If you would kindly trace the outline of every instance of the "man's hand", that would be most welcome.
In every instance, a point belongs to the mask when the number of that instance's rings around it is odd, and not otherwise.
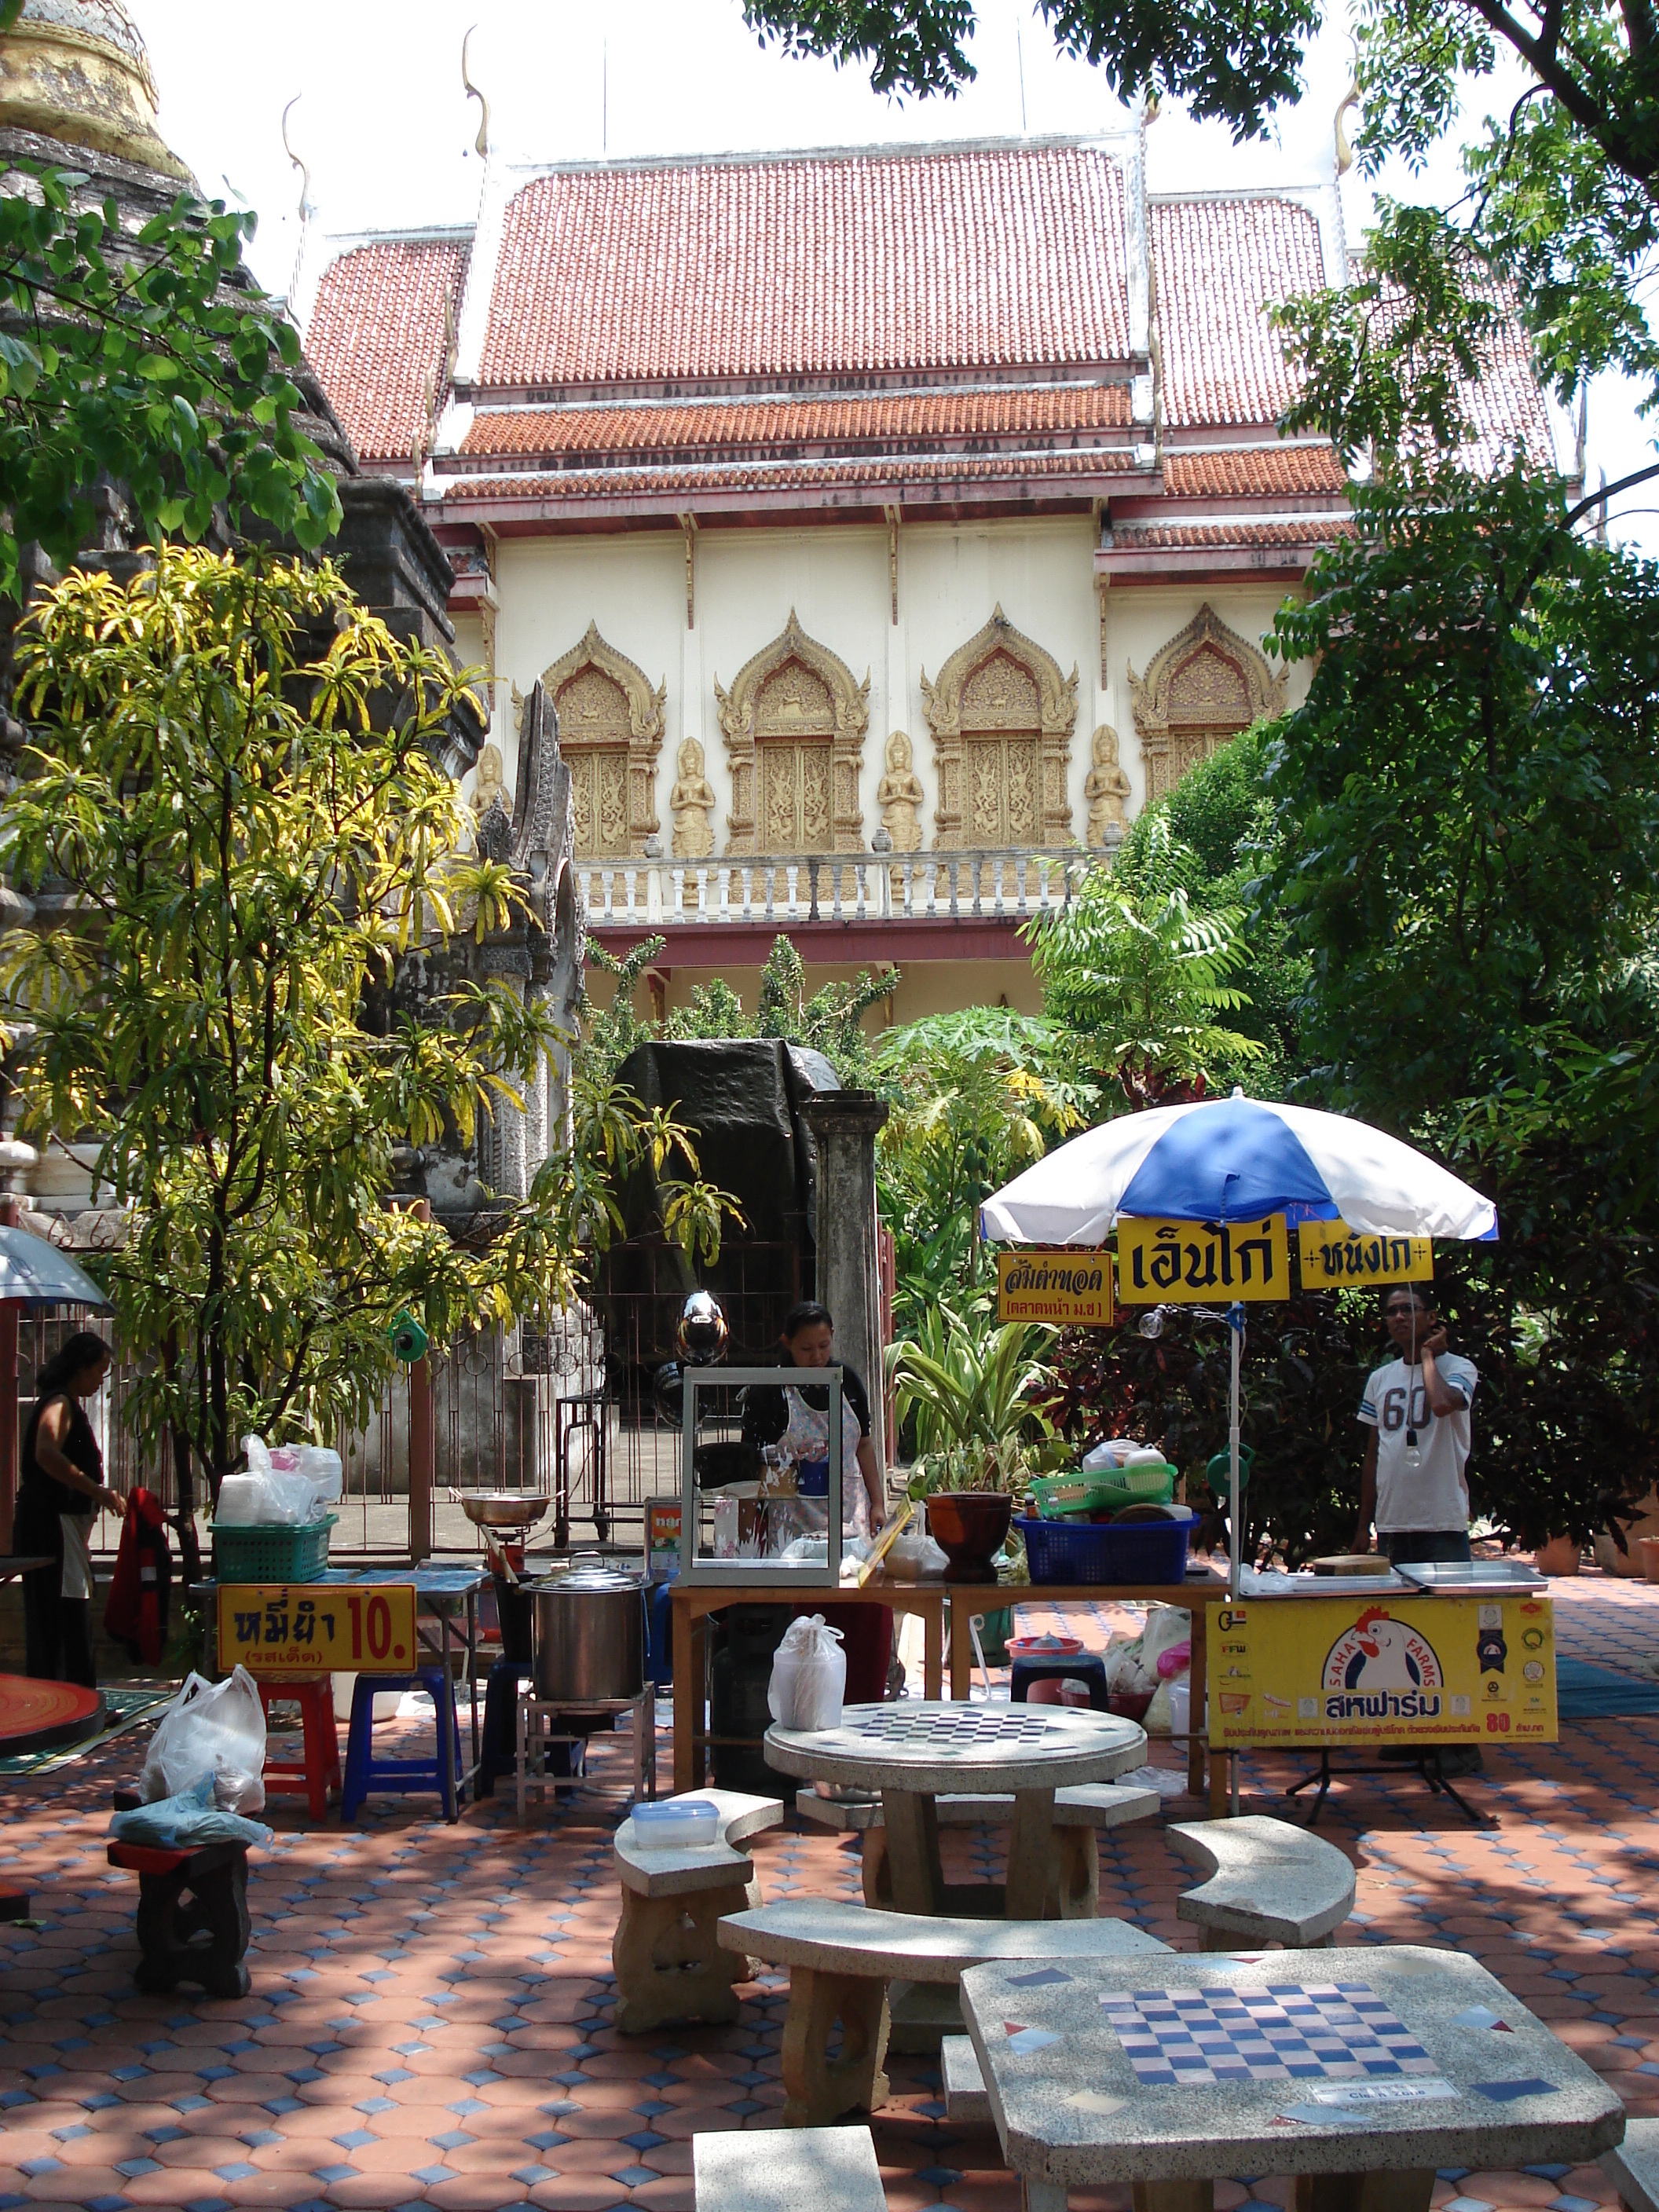
[[[1443,1322],[1437,1322],[1434,1327],[1419,1343],[1419,1356],[1438,1359],[1448,1349],[1447,1332]]]
[[[1369,1553],[1371,1547],[1371,1531],[1368,1526],[1356,1530],[1350,1549],[1352,1555],[1362,1555]]]

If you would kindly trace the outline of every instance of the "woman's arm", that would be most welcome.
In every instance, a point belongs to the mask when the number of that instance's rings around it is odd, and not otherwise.
[[[860,1438],[857,1449],[857,1462],[865,1482],[870,1502],[873,1528],[878,1528],[885,1518],[886,1506],[884,1482],[870,1438],[866,1436]]]
[[[59,1399],[48,1407],[38,1423],[34,1449],[36,1461],[48,1475],[65,1487],[97,1500],[106,1496],[105,1486],[89,1478],[65,1455],[61,1447],[68,1424],[70,1409],[66,1401]]]

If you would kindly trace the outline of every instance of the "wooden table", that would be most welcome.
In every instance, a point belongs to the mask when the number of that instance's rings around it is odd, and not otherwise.
[[[881,1796],[894,1902],[897,1911],[933,1917],[992,1911],[1009,1919],[1041,1920],[1044,1916],[1053,1837],[1054,1795],[1057,1786],[1103,1781],[1144,1763],[1146,1738],[1139,1725],[1115,1716],[1051,1706],[909,1702],[847,1707],[840,1728],[816,1732],[769,1729],[764,1741],[769,1764],[802,1779],[863,1787]],[[1013,1796],[1006,1885],[946,1886],[942,1875],[936,1796],[957,1792]]]
[[[783,1577],[737,1586],[728,1583],[674,1582],[671,1590],[673,1676],[674,1790],[679,1795],[703,1785],[707,1751],[705,1620],[737,1604],[787,1605],[808,1609],[842,1605],[881,1605],[896,1613],[920,1615],[925,1623],[924,1684],[926,1698],[938,1700],[942,1687],[945,1585],[939,1582],[903,1582],[877,1573],[861,1586],[806,1590]]]
[[[1025,2212],[1065,2212],[1067,2191],[1133,2182],[1139,2212],[1211,2212],[1215,2180],[1241,2175],[1295,2175],[1297,2212],[1428,2212],[1437,2169],[1587,2165],[1623,2137],[1626,2114],[1618,2094],[1470,1957],[1459,1953],[1402,1945],[1331,1951],[1065,1961],[1000,1962],[971,1969],[961,1980],[961,2002],[1006,2160],[1022,2179]]]
[[[945,1581],[951,1596],[950,1673],[951,1698],[964,1700],[969,1696],[973,1656],[969,1625],[971,1615],[1025,1605],[1066,1607],[1119,1602],[1156,1602],[1189,1610],[1192,1626],[1190,1671],[1194,1714],[1203,1709],[1203,1687],[1207,1677],[1207,1605],[1225,1595],[1225,1578],[1213,1573],[1173,1585],[1006,1584]],[[1195,1725],[1188,1736],[1188,1792],[1201,1798],[1205,1792],[1206,1740]],[[1227,1760],[1218,1755],[1210,1760],[1209,1792],[1212,1817],[1223,1817],[1226,1811]]]

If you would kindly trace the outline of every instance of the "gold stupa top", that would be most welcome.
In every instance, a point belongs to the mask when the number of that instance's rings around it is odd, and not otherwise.
[[[179,180],[191,181],[188,167],[165,145],[157,131],[158,97],[143,40],[118,0],[27,0],[13,30],[0,39],[0,127],[28,131],[64,143],[115,157]]]

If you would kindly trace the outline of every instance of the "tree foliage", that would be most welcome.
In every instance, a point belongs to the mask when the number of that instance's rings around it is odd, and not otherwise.
[[[240,259],[256,218],[185,192],[136,231],[125,228],[116,199],[96,200],[82,173],[17,160],[0,175],[0,597],[15,592],[20,545],[36,539],[60,568],[94,538],[94,490],[101,472],[116,481],[150,535],[203,539],[222,508],[235,529],[258,522],[309,549],[318,547],[340,522],[339,498],[316,447],[298,428],[300,340],[278,305],[254,289]]]
[[[574,1145],[550,1156],[522,1201],[495,1196],[484,1249],[465,1249],[439,1224],[393,1204],[401,1150],[471,1139],[482,1119],[520,1099],[557,1038],[538,1007],[467,974],[464,940],[519,921],[521,901],[504,866],[469,856],[456,787],[432,756],[461,683],[442,656],[401,642],[354,602],[334,567],[165,547],[128,586],[76,570],[32,608],[19,633],[20,700],[37,733],[0,825],[24,888],[52,888],[58,919],[6,938],[3,973],[20,1035],[25,1127],[74,1139],[93,1158],[94,1185],[132,1215],[127,1243],[102,1261],[120,1339],[141,1364],[130,1404],[142,1438],[172,1436],[186,1519],[193,1463],[216,1489],[246,1431],[319,1435],[370,1417],[392,1363],[387,1326],[408,1308],[440,1346],[468,1328],[561,1309],[575,1295],[578,1252],[611,1232],[610,1171],[643,1146],[694,1170],[684,1133],[599,1085],[579,1091]],[[688,1198],[687,1234],[707,1234],[708,1206]],[[424,1001],[413,984],[419,968],[437,985]]]

